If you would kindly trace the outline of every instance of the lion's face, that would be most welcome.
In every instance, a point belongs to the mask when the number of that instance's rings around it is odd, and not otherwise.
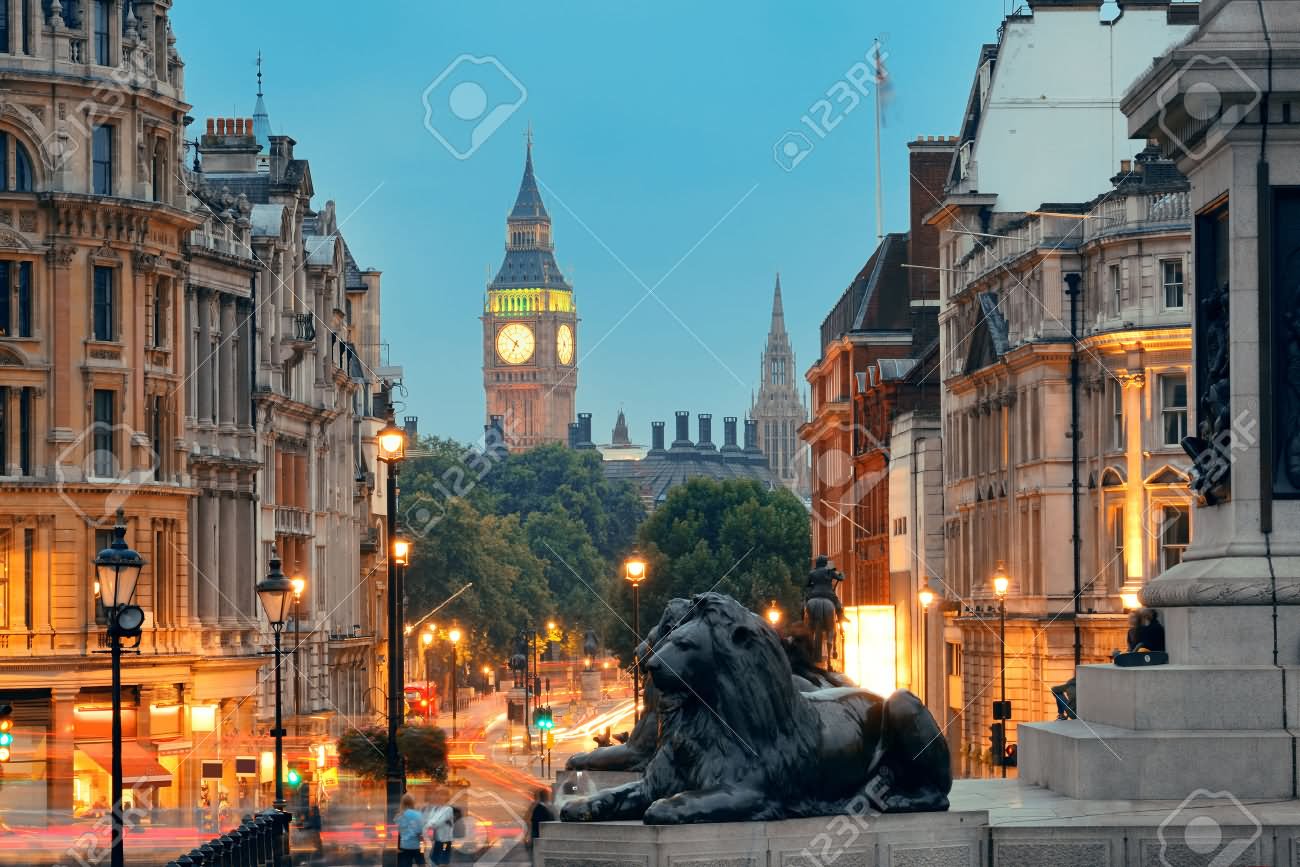
[[[669,694],[691,690],[697,691],[708,690],[715,670],[713,630],[705,619],[696,617],[679,626],[657,645],[646,665],[648,671],[658,689]]]

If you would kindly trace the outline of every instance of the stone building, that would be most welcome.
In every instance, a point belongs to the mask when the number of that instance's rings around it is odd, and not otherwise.
[[[540,194],[534,173],[531,132],[527,144],[525,168],[516,201],[507,219],[506,253],[500,269],[487,288],[483,311],[483,371],[487,421],[500,416],[508,447],[515,451],[550,442],[565,443],[574,418],[577,377],[577,311],[573,289],[562,274],[555,259],[551,221]]]
[[[795,357],[786,331],[779,272],[776,277],[770,326],[766,344],[760,360],[760,387],[750,410],[750,416],[757,424],[758,446],[768,458],[773,474],[799,497],[806,500],[810,495],[810,470],[808,454],[797,436],[798,428],[808,420],[808,410],[798,391]]]
[[[129,800],[189,810],[203,792],[226,791],[237,809],[259,803],[269,698],[262,674],[269,637],[253,591],[277,539],[309,581],[302,608],[309,688],[303,710],[359,714],[373,670],[380,586],[368,578],[381,543],[370,438],[378,425],[378,275],[356,270],[333,224],[332,208],[310,211],[310,174],[283,139],[261,173],[250,120],[221,120],[200,137],[198,170],[186,165],[184,70],[168,20],[170,0],[67,0],[50,4],[8,2],[0,6],[3,100],[0,123],[0,700],[15,707],[15,745],[0,791],[0,810],[44,810],[57,823],[109,796],[109,666],[96,652],[106,645],[104,614],[95,597],[92,558],[108,543],[118,508],[126,516],[127,542],[147,560],[135,598],[147,615],[138,654],[124,657],[124,757]],[[288,445],[302,458],[291,477],[309,499],[288,500]]]
[[[1148,578],[1177,561],[1190,535],[1182,486],[1188,467],[1177,441],[1186,433],[1190,313],[1183,284],[1190,251],[1186,182],[1152,152],[1102,168],[1096,156],[1111,150],[1123,91],[1156,51],[1185,37],[1195,20],[1195,8],[1158,3],[1120,3],[1122,15],[1112,23],[1099,20],[1100,3],[1036,3],[1005,21],[999,45],[984,47],[943,200],[928,219],[941,233],[941,346],[945,505],[946,697],[955,724],[948,731],[965,773],[988,773],[992,703],[1000,694],[998,618],[992,576],[1001,561],[1012,579],[1007,604],[1007,694],[1014,704],[1007,742],[1016,743],[1016,722],[1056,716],[1050,686],[1068,681],[1077,661],[1100,661],[1125,643],[1125,605]],[[1095,48],[1109,64],[1061,64],[1061,58]],[[1072,377],[1072,355],[1077,351],[1079,376]],[[1094,189],[1079,197],[1082,182]]]

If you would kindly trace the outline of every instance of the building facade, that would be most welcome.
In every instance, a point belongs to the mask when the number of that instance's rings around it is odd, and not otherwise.
[[[948,732],[964,774],[991,773],[992,702],[1001,695],[998,605],[991,578],[1001,562],[1012,580],[1006,600],[1006,692],[1014,707],[1006,741],[1016,743],[1016,722],[1056,717],[1050,686],[1069,680],[1077,662],[1099,662],[1126,645],[1125,601],[1136,604],[1136,590],[1184,548],[1191,531],[1180,492],[1188,464],[1172,435],[1185,430],[1190,318],[1181,287],[1190,244],[1185,180],[1148,150],[1134,162],[1123,157],[1142,146],[1138,141],[1107,165],[1097,161],[1126,140],[1118,103],[1125,88],[1157,52],[1185,37],[1195,22],[1196,6],[1121,2],[1119,18],[1103,22],[1100,2],[1031,2],[1029,11],[1008,17],[998,45],[983,48],[945,193],[927,220],[940,231],[940,327],[944,487],[944,680],[952,725]],[[1060,63],[1090,45],[1110,59],[1108,67]],[[1071,548],[1061,549],[1062,528],[1077,527]]]
[[[750,410],[750,416],[757,424],[758,446],[768,458],[773,474],[799,497],[806,500],[811,494],[809,457],[796,432],[808,419],[808,410],[798,391],[796,362],[785,325],[779,272],[776,277],[770,326],[766,344],[760,360],[760,387]]]
[[[573,289],[563,276],[555,260],[551,221],[543,203],[534,173],[530,133],[523,177],[514,207],[507,218],[505,258],[495,279],[488,285],[483,311],[483,370],[487,419],[500,416],[508,447],[518,451],[548,442],[565,443],[574,417],[578,369],[577,340],[578,319]]]
[[[128,542],[146,561],[135,600],[147,615],[138,654],[124,656],[124,762],[129,803],[186,811],[224,791],[237,810],[263,802],[268,779],[266,628],[254,592],[275,541],[294,554],[308,585],[302,608],[307,707],[360,713],[374,663],[378,587],[365,571],[383,543],[374,535],[377,478],[368,440],[379,425],[371,398],[378,390],[378,275],[355,271],[340,245],[331,209],[310,212],[310,175],[283,141],[278,164],[253,134],[253,120],[215,120],[199,140],[195,166],[187,165],[184,69],[169,22],[170,1],[104,1],[0,6],[0,76],[8,94],[0,111],[0,612],[0,700],[15,707],[15,745],[0,791],[0,811],[32,811],[60,823],[109,799],[109,667],[103,656],[106,620],[95,596],[92,560],[108,543],[120,508]],[[302,475],[280,483],[286,439],[300,447]],[[308,244],[314,235],[333,243],[327,263]],[[284,493],[295,484],[307,492],[301,504]]]

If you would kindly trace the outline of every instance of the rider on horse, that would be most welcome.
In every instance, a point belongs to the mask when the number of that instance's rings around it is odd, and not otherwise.
[[[846,622],[842,603],[836,592],[836,583],[843,581],[843,576],[834,569],[828,562],[828,558],[824,555],[819,555],[816,559],[814,568],[808,575],[805,591],[805,603],[808,599],[817,598],[831,600],[835,606],[837,622]]]

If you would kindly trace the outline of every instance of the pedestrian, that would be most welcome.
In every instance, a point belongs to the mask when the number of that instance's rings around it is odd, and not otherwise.
[[[1140,612],[1140,624],[1137,637],[1138,649],[1153,652],[1164,652],[1166,649],[1164,627],[1160,622],[1158,612],[1151,608],[1143,608]]]
[[[1051,687],[1051,691],[1056,701],[1058,712],[1058,720],[1077,719],[1076,677],[1072,677],[1066,683]]]
[[[409,867],[426,864],[422,850],[422,836],[424,828],[424,816],[416,809],[414,796],[407,792],[402,795],[398,814],[394,818],[398,833],[398,867]]]
[[[542,822],[554,821],[556,816],[550,804],[550,791],[540,787],[536,792],[529,815],[529,830],[528,847],[530,852],[540,835]]]
[[[454,834],[454,810],[449,803],[449,791],[444,787],[437,787],[432,794],[430,805],[425,814],[425,831],[431,842],[431,860],[433,865],[445,865],[450,862],[451,850]]]

